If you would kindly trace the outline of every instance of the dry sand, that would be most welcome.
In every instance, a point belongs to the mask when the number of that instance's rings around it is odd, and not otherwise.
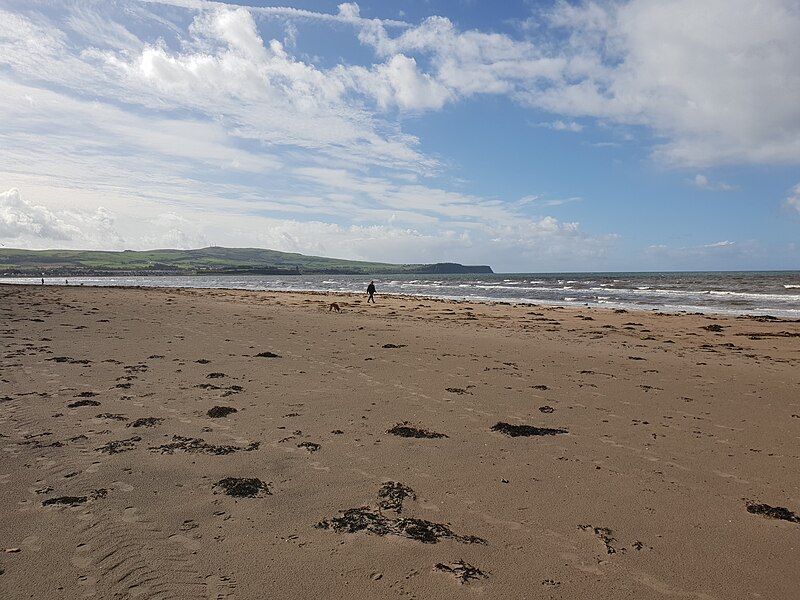
[[[0,598],[110,598],[516,598],[615,599],[630,598],[789,599],[800,594],[800,323],[765,319],[461,303],[381,296],[370,306],[363,297],[235,291],[0,286],[2,357],[0,361]],[[331,300],[341,304],[341,314],[328,311]]]

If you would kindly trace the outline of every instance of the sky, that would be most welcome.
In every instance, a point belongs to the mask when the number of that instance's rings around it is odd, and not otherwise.
[[[800,4],[795,0],[373,0],[343,3],[312,0],[278,3],[246,0],[0,0],[0,243],[4,248],[141,249],[218,246],[263,248],[339,258],[402,263],[454,262],[491,265],[496,272],[525,272],[800,269]]]

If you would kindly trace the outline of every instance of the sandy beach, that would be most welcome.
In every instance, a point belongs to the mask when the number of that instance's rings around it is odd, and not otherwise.
[[[144,598],[218,599],[335,598],[791,599],[800,596],[800,323],[766,318],[571,309],[528,305],[474,304],[380,295],[368,306],[365,296],[173,289],[0,286],[0,449],[0,597],[5,599]]]

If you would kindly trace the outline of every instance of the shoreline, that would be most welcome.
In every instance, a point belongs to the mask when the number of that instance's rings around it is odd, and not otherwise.
[[[694,307],[698,310],[688,309],[647,308],[620,303],[616,305],[562,303],[539,300],[516,300],[461,298],[437,296],[377,292],[376,297],[412,300],[416,299],[428,301],[472,304],[481,305],[498,305],[522,307],[536,307],[572,310],[588,310],[656,314],[685,315],[705,315],[713,317],[746,318],[767,318],[777,322],[800,323],[800,318],[771,315],[768,309],[754,309],[761,312],[740,312],[732,309],[724,311]],[[69,288],[79,287],[105,289],[111,288],[120,289],[147,289],[217,291],[253,293],[326,295],[351,298],[355,299],[366,295],[358,292],[318,290],[305,289],[297,290],[244,288],[240,287],[155,286],[141,285],[98,285],[47,283],[44,287]],[[35,288],[42,287],[36,283],[12,283],[0,281],[0,286]],[[771,312],[781,313],[780,309]]]
[[[0,586],[14,597],[56,598],[171,595],[182,598],[324,597],[357,600],[378,597],[446,598],[475,593],[487,598],[521,597],[603,599],[679,596],[716,600],[791,597],[800,582],[794,566],[800,525],[800,343],[800,323],[759,318],[451,301],[379,294],[375,306],[362,295],[183,288],[0,285],[2,391],[0,395],[0,508],[9,518],[0,521]]]

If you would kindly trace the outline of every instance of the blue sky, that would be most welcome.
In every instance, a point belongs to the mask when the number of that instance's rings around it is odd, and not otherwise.
[[[489,264],[503,272],[800,268],[800,7],[795,0],[433,1],[335,3],[309,0],[280,4],[259,1],[209,2],[202,0],[0,0],[0,241],[5,247],[127,249],[249,246],[360,260]]]

